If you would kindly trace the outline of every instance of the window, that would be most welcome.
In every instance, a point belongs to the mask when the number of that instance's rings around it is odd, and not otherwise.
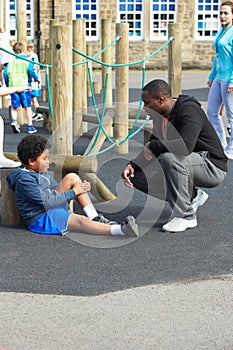
[[[86,31],[87,41],[96,40],[100,39],[99,38],[99,29],[100,25],[99,20],[100,17],[99,12],[99,0],[74,0],[74,11],[73,11],[75,19],[84,18],[86,22]]]
[[[155,40],[168,39],[168,23],[175,23],[176,21],[177,4],[177,0],[151,0],[151,19],[150,34],[151,40]]]
[[[6,30],[8,33],[11,39],[17,39],[16,16],[17,18],[16,7],[16,0],[6,0]],[[26,0],[26,35],[28,40],[33,40],[34,38],[34,13],[33,0]]]
[[[118,22],[123,23],[128,23],[129,25],[129,33],[130,39],[135,40],[142,40],[143,38],[143,0],[118,0]]]
[[[196,0],[196,8],[195,15],[196,13],[195,24],[195,36],[196,40],[208,40],[213,39],[216,35],[220,27],[219,14],[219,9],[221,2],[221,0]]]

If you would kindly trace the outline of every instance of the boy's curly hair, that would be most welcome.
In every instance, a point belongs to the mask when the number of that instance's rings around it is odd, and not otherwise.
[[[41,136],[37,135],[28,135],[22,139],[18,145],[17,150],[19,160],[25,165],[29,165],[29,158],[33,161],[35,161],[45,150],[50,148],[51,146],[45,138]]]

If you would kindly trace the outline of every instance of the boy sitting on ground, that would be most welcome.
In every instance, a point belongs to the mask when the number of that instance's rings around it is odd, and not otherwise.
[[[86,181],[82,181],[76,173],[70,173],[65,176],[59,185],[48,172],[49,166],[49,145],[46,139],[37,135],[28,135],[22,139],[18,145],[18,157],[24,166],[14,171],[8,175],[7,180],[10,188],[15,191],[16,199],[20,214],[27,224],[30,231],[43,234],[58,234],[63,235],[69,230],[74,230],[92,234],[107,235],[121,235],[133,237],[138,236],[138,227],[133,216],[128,216],[122,224],[109,220],[98,214],[91,201],[87,193],[90,191],[90,183]],[[69,207],[69,202],[75,199],[82,208],[86,216],[76,214],[68,211]]]

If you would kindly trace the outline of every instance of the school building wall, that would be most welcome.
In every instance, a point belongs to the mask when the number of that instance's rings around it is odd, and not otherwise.
[[[194,36],[195,6],[195,0],[178,0],[178,21],[181,25],[182,31],[182,43],[181,45],[182,69],[210,69],[214,55],[212,44],[212,40],[206,41],[197,41]],[[136,61],[145,57],[158,48],[165,42],[163,41],[151,41],[149,35],[149,0],[145,0],[144,6],[148,6],[148,11],[144,12],[148,14],[148,18],[145,18],[144,35],[144,41],[129,41],[129,61]],[[45,59],[45,45],[49,38],[49,24],[53,11],[51,1],[41,0],[40,5],[41,9],[40,13],[41,33],[41,60]],[[54,18],[60,23],[68,24],[72,25],[72,0],[54,0]],[[116,38],[115,30],[117,10],[115,0],[104,0],[100,2],[100,18],[112,18],[112,39]],[[167,69],[168,59],[168,51],[166,47],[146,63],[146,67],[152,69]],[[97,42],[93,42],[93,54],[99,51],[101,47],[100,40]],[[115,63],[115,48],[112,49],[113,61]],[[34,10],[37,11],[36,5]]]

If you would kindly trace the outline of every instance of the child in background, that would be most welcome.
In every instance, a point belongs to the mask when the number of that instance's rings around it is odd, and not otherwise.
[[[134,237],[138,236],[138,227],[133,216],[128,216],[125,222],[121,224],[109,220],[98,214],[91,201],[88,195],[90,188],[90,183],[82,180],[74,173],[70,173],[65,176],[59,185],[48,172],[49,166],[49,145],[46,139],[38,135],[28,135],[22,139],[18,145],[18,157],[24,166],[13,171],[7,178],[9,187],[14,190],[19,211],[22,217],[26,222],[30,231],[42,234],[53,234],[64,235],[69,230],[74,230],[92,234],[107,235],[121,235],[130,237]],[[68,211],[69,207],[68,205],[71,200],[77,200],[86,215],[86,216],[75,214]]]
[[[0,168],[13,168],[18,167],[22,164],[20,162],[14,161],[9,159],[5,157],[3,150],[4,136],[4,122],[2,117],[0,115]],[[15,92],[20,92],[28,89],[27,87],[23,88],[15,87],[0,87],[0,96],[5,96],[11,94]]]
[[[5,84],[3,72],[5,68],[5,66],[13,57],[13,56],[2,50],[0,50],[0,86],[4,86]],[[0,30],[0,48],[2,48],[8,51],[8,52],[12,52],[12,48],[10,42],[9,36],[8,35],[1,27]]]
[[[40,83],[36,82],[32,78],[31,87],[32,85],[31,95],[32,105],[34,113],[33,112],[32,119],[34,121],[43,121],[43,115],[36,112],[37,107],[39,107],[38,97],[42,96],[41,95],[41,90]],[[27,57],[34,62],[40,63],[39,62],[38,55],[34,51],[34,43],[32,42],[28,42],[27,45]],[[34,64],[33,67],[35,72],[39,79],[40,82],[41,80],[40,69],[39,65]]]
[[[18,86],[19,87],[30,86],[30,81],[33,79],[38,82],[38,78],[33,68],[33,64],[30,63],[20,58],[28,59],[25,53],[26,49],[24,44],[18,41],[13,47],[13,51],[17,56],[8,63],[5,68],[4,73],[5,82],[7,86],[12,87]],[[14,133],[20,133],[20,127],[17,121],[17,109],[21,106],[26,110],[26,114],[28,125],[28,133],[34,133],[38,130],[34,128],[32,124],[31,94],[30,91],[23,91],[11,94],[11,114],[12,120],[11,125]]]

